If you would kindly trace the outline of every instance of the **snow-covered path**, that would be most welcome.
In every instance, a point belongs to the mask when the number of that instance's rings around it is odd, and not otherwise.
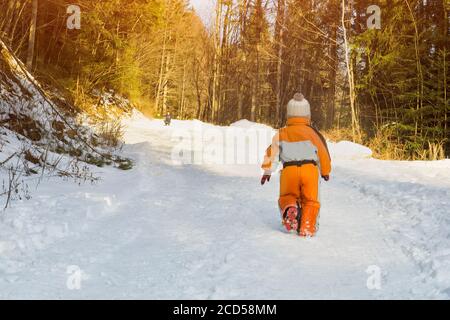
[[[322,184],[322,206],[319,237],[311,239],[301,239],[292,234],[286,234],[281,227],[276,205],[278,181],[277,176],[264,188],[259,185],[259,171],[257,166],[206,165],[174,165],[170,160],[173,148],[177,141],[173,139],[174,130],[191,128],[192,122],[175,122],[174,128],[164,128],[161,122],[138,119],[128,122],[126,154],[136,161],[135,169],[125,172],[110,168],[102,169],[102,181],[95,185],[78,185],[54,180],[42,184],[29,201],[17,201],[4,215],[0,224],[0,298],[83,298],[224,299],[433,298],[448,298],[450,294],[450,181],[450,161],[430,163],[406,163],[384,162],[368,159],[337,159],[331,183]],[[381,274],[381,288],[372,291],[367,285],[379,270]],[[81,289],[70,290],[71,279],[80,274],[73,270],[81,270]]]

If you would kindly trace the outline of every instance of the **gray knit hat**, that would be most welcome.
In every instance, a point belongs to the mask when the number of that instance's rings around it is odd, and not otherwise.
[[[300,93],[296,93],[293,98],[289,102],[287,106],[287,116],[288,118],[299,117],[304,117],[311,118],[311,113],[310,106],[309,102],[305,99],[304,95]]]

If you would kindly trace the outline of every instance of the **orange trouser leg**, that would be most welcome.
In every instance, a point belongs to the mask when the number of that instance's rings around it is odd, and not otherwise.
[[[297,206],[297,202],[301,195],[300,190],[300,167],[288,167],[283,169],[281,173],[280,182],[280,191],[279,206],[282,213],[289,207]]]
[[[302,204],[302,216],[300,232],[300,236],[314,236],[317,231],[318,217],[320,208],[319,195],[319,172],[317,167],[313,165],[306,165],[301,167],[300,172],[301,206]]]

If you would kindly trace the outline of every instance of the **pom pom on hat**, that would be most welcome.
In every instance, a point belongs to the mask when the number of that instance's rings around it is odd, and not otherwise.
[[[302,93],[296,93],[293,98],[289,102],[287,106],[287,116],[288,118],[299,117],[304,117],[311,118],[311,114],[310,105],[308,101],[307,101]]]

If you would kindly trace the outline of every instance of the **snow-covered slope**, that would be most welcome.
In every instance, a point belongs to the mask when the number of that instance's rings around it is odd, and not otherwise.
[[[12,165],[16,168],[29,166],[52,167],[56,168],[58,164],[70,162],[75,159],[95,164],[108,158],[113,158],[111,154],[112,150],[106,146],[105,140],[90,127],[82,124],[77,118],[80,114],[61,96],[51,97],[33,77],[27,70],[23,64],[0,39],[0,169],[5,169],[13,163],[21,163]],[[115,97],[109,93],[104,95],[109,99],[101,104],[105,104]],[[126,111],[126,100],[117,108]],[[61,155],[66,155],[64,161],[60,161]],[[64,170],[69,170],[65,165]]]
[[[65,111],[60,108],[48,97],[39,84],[26,69],[23,65],[0,40],[0,117],[0,125],[6,135],[10,131],[17,133],[37,146],[42,146],[53,151],[59,148],[66,149],[71,149],[71,151],[81,151],[87,147],[83,142],[90,142],[89,129],[80,127],[68,113],[74,111],[68,107]]]
[[[98,132],[92,123],[83,122],[82,114],[77,110],[52,88],[50,94],[42,88],[41,84],[29,73],[23,64],[0,39],[0,204],[1,208],[8,206],[12,200],[17,199],[29,198],[33,193],[29,186],[34,185],[45,176],[58,176],[77,181],[96,181],[92,173],[92,167],[109,164],[126,169],[132,164],[126,159],[122,159],[115,154],[115,141],[114,131],[117,127],[108,127],[101,123],[99,126],[103,131]],[[129,112],[131,107],[129,101],[119,98],[110,91],[103,95],[99,95],[97,107],[106,106],[113,117],[118,117],[118,112],[123,113]],[[3,250],[0,244],[0,253]],[[110,107],[114,103],[115,108]]]
[[[226,144],[222,150],[216,147],[232,135],[234,140],[244,137],[249,144],[248,150],[259,152],[267,146],[273,132],[270,128],[250,125],[245,121],[230,127],[218,127],[196,121],[174,121],[173,127],[164,127],[162,121],[151,121],[136,113],[127,122],[125,153],[136,161],[135,169],[126,172],[105,168],[100,169],[103,180],[95,184],[74,185],[60,180],[44,181],[31,200],[14,202],[13,207],[2,214],[0,225],[0,298],[199,298],[212,299],[235,298],[255,299],[394,298],[450,298],[450,292],[450,199],[450,161],[430,162],[389,162],[370,159],[365,148],[345,143],[344,148],[332,144],[334,170],[331,182],[322,184],[321,230],[317,238],[305,239],[282,232],[277,206],[278,177],[262,188],[259,183],[259,167],[248,155],[242,163],[219,163],[217,155],[226,155],[237,149]],[[81,286],[74,285],[78,275]],[[195,160],[188,164],[189,154]],[[343,150],[352,151],[350,158]],[[256,135],[256,147],[251,143]],[[379,287],[376,281],[379,270]]]

